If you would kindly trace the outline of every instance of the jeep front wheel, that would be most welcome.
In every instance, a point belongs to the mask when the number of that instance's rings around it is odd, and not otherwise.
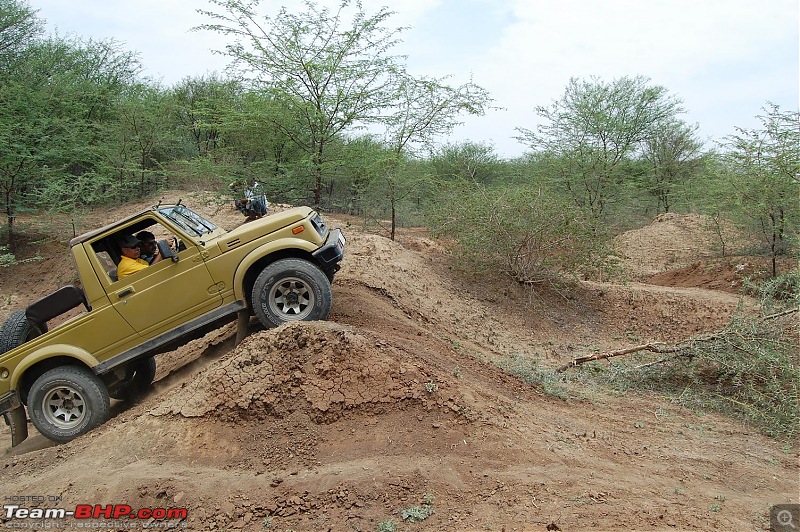
[[[265,327],[273,327],[289,321],[298,321],[323,320],[327,318],[332,305],[332,293],[330,281],[320,269],[309,261],[298,259],[281,259],[267,266],[258,276],[253,286],[252,299],[254,313]]]
[[[62,366],[50,370],[41,375],[33,384],[28,395],[28,408],[31,421],[40,433],[49,439],[59,442],[67,442],[101,424],[109,418],[109,396],[105,384],[88,369],[75,366]]]

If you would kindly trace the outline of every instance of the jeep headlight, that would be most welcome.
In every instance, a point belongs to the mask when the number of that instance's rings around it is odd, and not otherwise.
[[[314,227],[322,238],[325,236],[328,230],[328,226],[324,221],[319,213],[317,213],[312,217],[311,222]]]

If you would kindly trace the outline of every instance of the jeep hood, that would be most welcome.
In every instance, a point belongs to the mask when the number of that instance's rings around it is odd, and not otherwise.
[[[312,208],[305,206],[301,207],[297,207],[278,213],[269,215],[253,221],[245,223],[222,236],[220,242],[220,246],[223,252],[293,224],[306,218],[314,212]]]

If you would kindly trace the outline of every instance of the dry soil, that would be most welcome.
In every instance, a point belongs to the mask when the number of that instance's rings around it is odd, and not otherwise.
[[[555,367],[576,356],[652,340],[671,342],[723,327],[738,304],[755,305],[737,294],[743,276],[764,268],[762,262],[746,256],[717,260],[714,241],[701,216],[668,214],[615,240],[622,272],[612,281],[583,281],[574,291],[535,296],[504,278],[469,278],[456,267],[447,245],[418,230],[402,230],[395,241],[363,229],[357,220],[328,216],[348,237],[346,256],[333,286],[334,302],[329,321],[294,323],[265,331],[253,323],[245,341],[234,348],[232,325],[158,357],[159,369],[154,389],[136,404],[114,403],[112,420],[69,444],[55,445],[30,428],[31,438],[13,450],[6,430],[1,436],[0,476],[5,503],[31,496],[61,499],[44,505],[69,509],[78,504],[126,504],[136,508],[187,508],[189,518],[176,524],[190,530],[388,530],[392,522],[398,530],[767,530],[770,505],[798,501],[798,448],[766,437],[753,427],[725,416],[688,410],[656,395],[611,393],[600,389],[573,390],[572,399],[562,400],[498,368],[512,360],[535,359],[544,367]],[[36,259],[0,271],[0,314],[6,314],[75,279],[66,254],[72,220],[27,218],[19,222],[30,234],[18,258]],[[185,202],[229,228],[241,222],[238,214],[211,194],[182,192]],[[83,213],[74,223],[79,233],[141,208],[145,203]],[[130,521],[117,526],[120,530],[163,523]]]

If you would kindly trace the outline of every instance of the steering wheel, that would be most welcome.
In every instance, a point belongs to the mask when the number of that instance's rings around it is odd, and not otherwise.
[[[171,238],[175,245],[175,252],[178,253],[187,249],[186,246],[183,241],[179,239],[176,235],[173,235],[169,238]]]

